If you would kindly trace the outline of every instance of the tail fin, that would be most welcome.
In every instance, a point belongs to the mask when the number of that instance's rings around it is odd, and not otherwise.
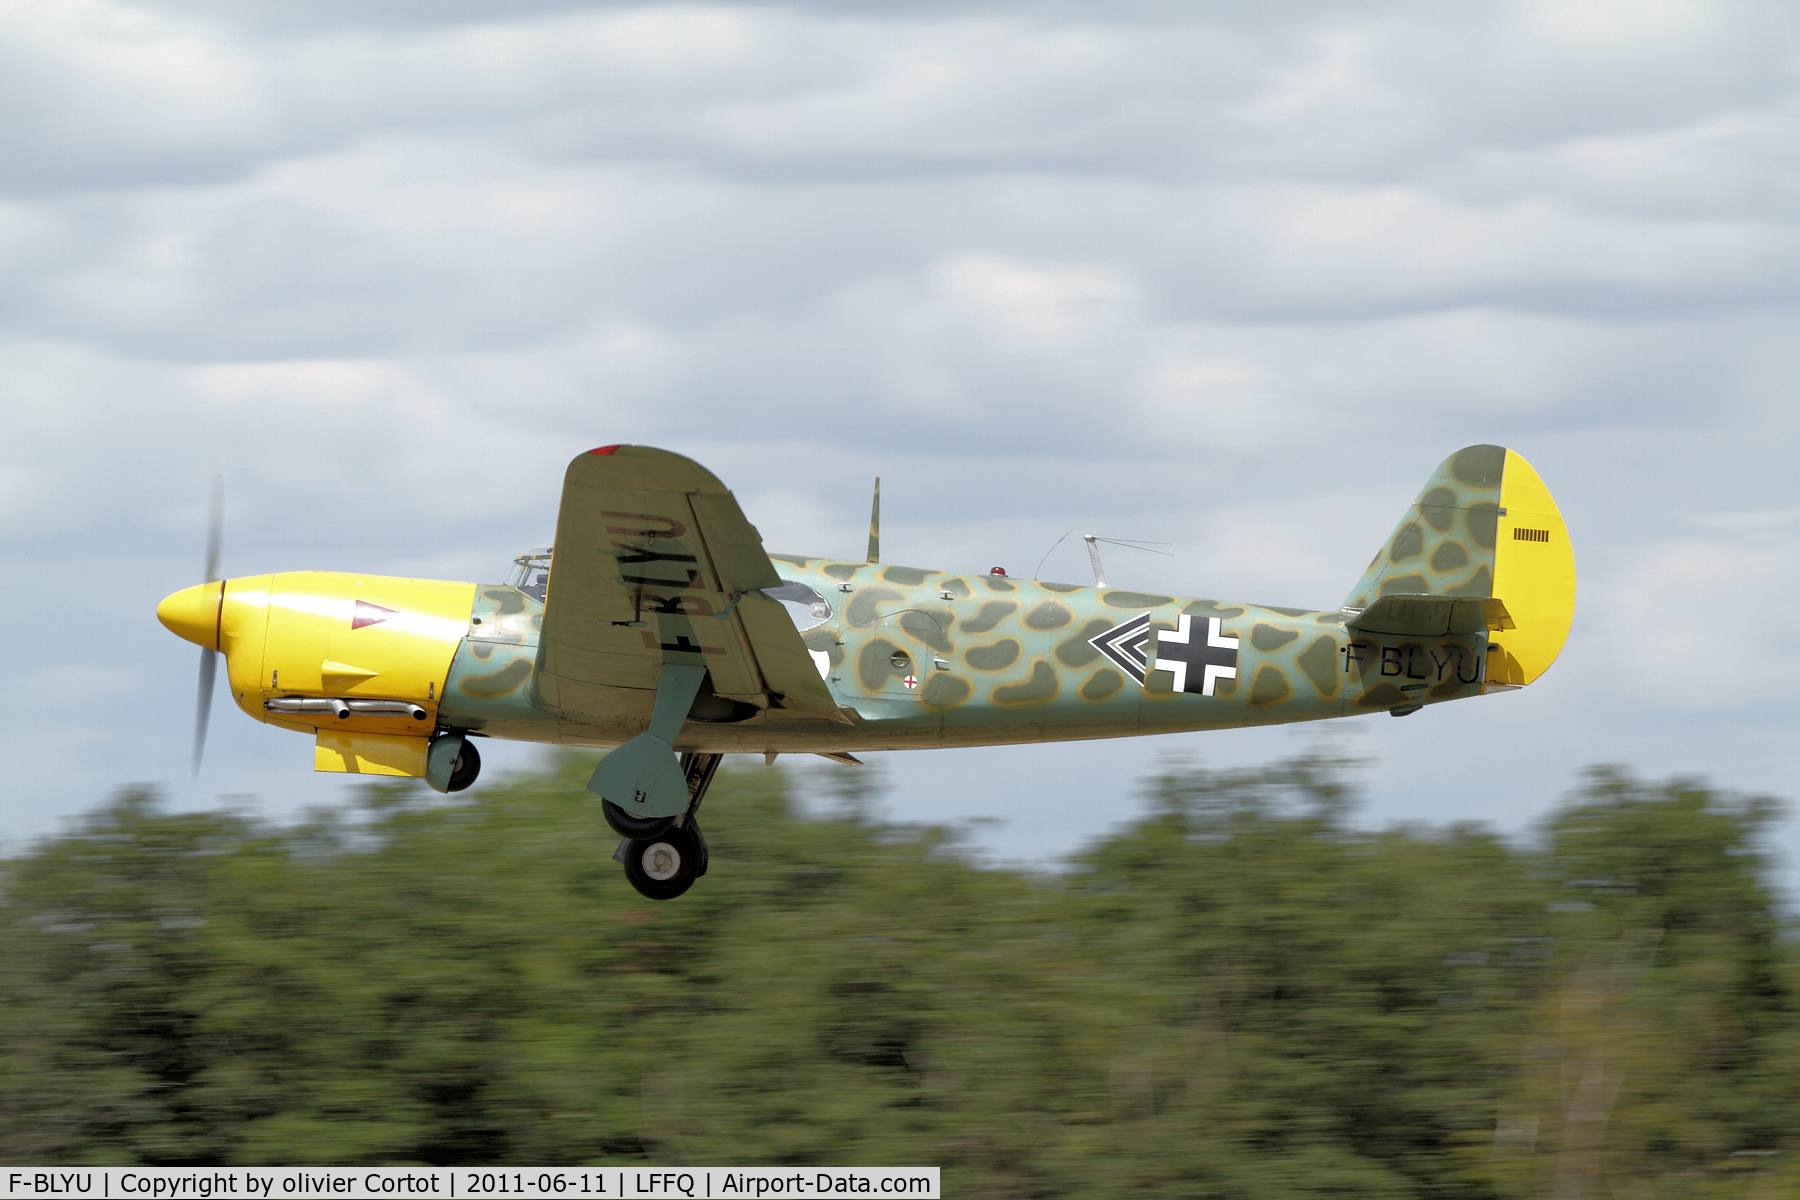
[[[1502,603],[1506,616],[1493,621],[1486,677],[1490,684],[1521,686],[1538,678],[1558,656],[1572,622],[1575,594],[1574,560],[1563,518],[1541,478],[1521,455],[1497,445],[1476,445],[1459,450],[1439,466],[1344,603],[1345,610],[1365,610],[1385,596],[1424,595],[1494,598]]]

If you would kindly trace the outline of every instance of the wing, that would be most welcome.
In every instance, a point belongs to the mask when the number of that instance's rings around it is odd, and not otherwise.
[[[730,493],[708,470],[683,456],[647,447],[621,444],[579,455],[566,470],[534,685],[537,700],[574,718],[648,717],[663,664],[706,666],[716,695],[761,706],[775,705],[850,724],[825,687],[796,629],[780,604],[758,593],[781,583],[753,528]]]

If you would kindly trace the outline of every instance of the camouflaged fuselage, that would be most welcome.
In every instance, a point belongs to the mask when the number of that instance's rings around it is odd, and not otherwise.
[[[726,712],[686,722],[676,749],[717,752],[814,752],[989,745],[1123,736],[1295,722],[1396,709],[1481,694],[1488,648],[1486,634],[1425,638],[1384,637],[1346,631],[1344,612],[1319,612],[885,565],[776,554],[770,556],[783,580],[805,584],[828,599],[832,614],[800,633],[839,705],[855,715],[853,725],[835,724],[773,706],[748,714]],[[589,724],[560,718],[529,699],[543,605],[510,587],[485,584],[477,589],[470,635],[456,653],[439,713],[439,722],[496,737],[613,747],[644,730],[639,718]],[[1230,661],[1234,676],[1215,679],[1210,696],[1176,689],[1176,673],[1155,667],[1211,633],[1236,645],[1212,657]],[[1185,614],[1192,634],[1180,647],[1171,641]]]

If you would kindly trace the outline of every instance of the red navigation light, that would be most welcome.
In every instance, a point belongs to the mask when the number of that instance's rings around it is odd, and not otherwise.
[[[620,444],[616,444],[592,449],[587,453],[597,455],[611,455],[620,448]]]
[[[1006,570],[1002,567],[997,566],[990,569],[990,575],[997,576],[1006,576],[1007,574]]]

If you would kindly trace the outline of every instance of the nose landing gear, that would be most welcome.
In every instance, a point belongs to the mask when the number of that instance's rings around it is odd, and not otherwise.
[[[609,826],[624,837],[612,857],[623,865],[627,879],[641,895],[654,900],[672,899],[685,893],[707,869],[709,853],[695,816],[723,756],[719,754],[683,753],[680,762],[691,800],[685,812],[669,818],[634,818],[603,799],[603,814]]]

